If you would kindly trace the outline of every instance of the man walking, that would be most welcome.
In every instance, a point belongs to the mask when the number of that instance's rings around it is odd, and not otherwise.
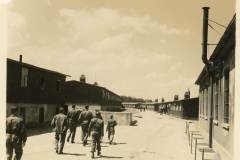
[[[115,127],[117,124],[117,122],[113,119],[113,115],[111,115],[110,118],[107,123],[106,132],[108,132],[108,136],[109,144],[112,144],[114,138],[115,132]]]
[[[69,132],[70,130],[68,137],[67,136],[67,141],[68,143],[71,137],[71,143],[76,143],[74,142],[76,130],[78,117],[79,115],[78,116],[78,111],[75,110],[75,105],[72,105],[72,110],[68,112],[67,116],[69,128]]]
[[[79,115],[79,120],[82,130],[82,139],[83,145],[84,147],[87,143],[88,133],[88,129],[90,122],[93,117],[93,116],[92,112],[88,110],[89,108],[89,106],[85,106],[85,110],[81,112],[80,117]]]
[[[62,107],[60,107],[59,112],[59,114],[55,115],[53,119],[52,120],[51,125],[54,129],[55,133],[55,147],[56,153],[61,154],[63,154],[63,150],[65,141],[66,134],[68,127],[67,117],[68,116],[64,115],[64,108]]]
[[[95,116],[91,121],[89,125],[88,131],[88,135],[90,135],[91,133],[92,139],[92,149],[91,147],[92,158],[94,158],[94,153],[97,147],[97,155],[100,156],[101,154],[101,146],[100,142],[103,132],[104,128],[104,124],[103,121],[100,116],[100,112],[96,112],[96,115]]]
[[[23,148],[25,145],[27,138],[27,136],[25,126],[23,119],[17,116],[18,109],[16,108],[18,107],[13,107],[11,111],[11,115],[6,119],[6,137],[7,135],[6,142],[7,160],[11,160],[13,155],[13,150],[15,150],[15,155],[14,160],[20,160],[22,156],[23,152]]]

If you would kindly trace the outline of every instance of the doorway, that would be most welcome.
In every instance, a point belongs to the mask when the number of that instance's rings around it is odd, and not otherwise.
[[[39,122],[40,124],[44,122],[44,108],[42,106],[39,110]]]

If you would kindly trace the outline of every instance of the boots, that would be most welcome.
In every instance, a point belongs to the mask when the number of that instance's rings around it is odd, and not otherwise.
[[[94,156],[94,152],[91,152],[91,157],[93,160]]]

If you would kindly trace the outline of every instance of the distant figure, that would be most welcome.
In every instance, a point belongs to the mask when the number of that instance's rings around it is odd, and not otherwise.
[[[112,144],[114,138],[115,132],[115,127],[117,124],[117,122],[113,119],[113,115],[111,115],[110,118],[107,123],[106,132],[108,132],[108,136],[109,144]]]
[[[55,133],[55,147],[56,153],[61,154],[63,154],[63,150],[65,142],[66,133],[68,128],[68,124],[67,117],[68,116],[64,115],[64,108],[62,107],[60,107],[59,112],[59,114],[55,115],[53,119],[52,120],[51,125],[54,129]]]
[[[83,144],[84,147],[87,143],[88,134],[86,133],[88,133],[88,129],[90,122],[93,117],[93,116],[92,112],[88,110],[89,108],[89,106],[85,106],[85,110],[81,112],[81,113],[79,117],[79,121],[82,129],[82,137],[81,137]]]
[[[71,137],[71,143],[76,143],[74,142],[76,130],[78,118],[79,115],[77,110],[75,110],[75,105],[72,105],[72,110],[68,112],[67,116],[69,128],[69,132],[70,130],[68,137],[67,136],[67,141],[68,143]]]
[[[95,113],[99,113],[99,117],[102,121],[103,119],[103,118],[100,111],[98,110],[96,110]],[[104,129],[101,136],[101,142],[104,135]],[[104,121],[103,122],[104,124]]]
[[[15,155],[14,160],[20,160],[22,156],[23,152],[23,148],[25,145],[27,138],[26,130],[25,128],[25,124],[22,118],[18,117],[17,114],[18,110],[17,107],[13,107],[11,111],[11,115],[6,119],[6,146],[7,156],[7,160],[11,160],[13,155],[13,150],[15,151]]]
[[[92,146],[91,150],[92,154],[92,158],[94,158],[94,153],[97,147],[97,154],[98,156],[101,155],[101,146],[100,142],[104,129],[104,125],[103,121],[100,116],[100,112],[96,112],[96,115],[95,116],[91,121],[89,125],[88,131],[88,135],[90,135],[91,133],[92,139]]]

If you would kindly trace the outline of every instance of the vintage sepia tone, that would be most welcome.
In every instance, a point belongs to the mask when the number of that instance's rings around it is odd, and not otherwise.
[[[55,159],[61,160],[70,159],[108,159],[197,160],[232,160],[236,154],[235,138],[238,127],[236,121],[237,111],[235,103],[236,70],[236,4],[236,0],[222,1],[217,0],[193,1],[184,0],[180,1],[152,0],[148,1],[126,0],[122,1],[98,0],[91,1],[59,0],[11,0],[3,2],[7,7],[7,43],[6,76],[6,159],[22,159],[26,160]]]

